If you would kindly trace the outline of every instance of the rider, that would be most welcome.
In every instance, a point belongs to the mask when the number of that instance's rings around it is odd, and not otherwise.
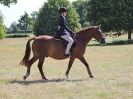
[[[72,31],[67,27],[66,22],[67,9],[65,7],[61,7],[59,10],[59,15],[60,13],[59,18],[59,24],[57,32],[58,35],[65,40],[68,41],[68,44],[66,48],[65,55],[66,56],[71,56],[71,54],[70,49],[73,43],[74,43],[74,39],[73,41],[72,36],[74,35],[73,31]]]

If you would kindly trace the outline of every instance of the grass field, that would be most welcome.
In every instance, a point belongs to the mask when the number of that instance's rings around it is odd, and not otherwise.
[[[7,39],[0,40],[0,99],[133,99],[133,44],[128,45],[110,46],[106,46],[102,47],[98,46],[88,46],[86,50],[85,57],[90,65],[91,70],[95,78],[92,79],[88,77],[86,69],[84,65],[78,60],[75,61],[72,68],[70,72],[70,79],[66,80],[64,75],[67,67],[68,60],[63,60],[59,61],[53,60],[55,59],[48,58],[45,60],[44,69],[46,75],[49,80],[50,81],[47,81],[41,80],[41,77],[37,67],[37,62],[32,66],[31,70],[31,74],[27,80],[23,81],[22,77],[25,72],[26,72],[26,68],[18,65],[18,64],[22,58],[24,53],[26,43],[28,38],[5,38]]]

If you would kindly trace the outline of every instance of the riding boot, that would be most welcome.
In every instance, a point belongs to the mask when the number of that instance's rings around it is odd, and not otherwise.
[[[70,51],[69,53],[64,55],[67,57],[71,57],[72,56]]]

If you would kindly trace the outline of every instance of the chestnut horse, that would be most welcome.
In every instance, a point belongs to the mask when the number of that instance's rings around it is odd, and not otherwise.
[[[43,68],[44,59],[47,57],[51,57],[59,60],[68,58],[69,57],[65,57],[65,49],[66,49],[64,45],[62,40],[54,38],[55,37],[44,35],[44,36],[34,37],[28,40],[26,47],[25,54],[21,62],[20,63],[21,65],[25,65],[27,67],[27,71],[25,75],[23,77],[24,81],[30,74],[30,69],[32,64],[39,59],[38,66],[38,68],[40,72],[42,79],[48,80],[47,79],[44,74],[43,71],[42,66]],[[102,32],[99,27],[100,26],[95,26],[97,27],[90,27],[82,30],[76,33],[75,40],[76,38],[76,45],[72,50],[72,56],[71,56],[69,61],[67,70],[66,71],[65,75],[68,79],[69,72],[76,57],[78,59],[86,66],[87,70],[88,73],[91,78],[93,77],[90,69],[88,64],[85,59],[83,55],[84,55],[86,47],[89,41],[93,38],[94,38],[102,44],[105,45],[106,43]],[[33,56],[30,60],[30,54],[31,50],[30,43],[33,39],[34,40],[32,46]]]

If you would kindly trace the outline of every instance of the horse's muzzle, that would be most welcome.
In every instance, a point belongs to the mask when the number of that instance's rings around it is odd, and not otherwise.
[[[105,38],[101,38],[100,40],[100,44],[101,46],[105,46],[106,44]]]

